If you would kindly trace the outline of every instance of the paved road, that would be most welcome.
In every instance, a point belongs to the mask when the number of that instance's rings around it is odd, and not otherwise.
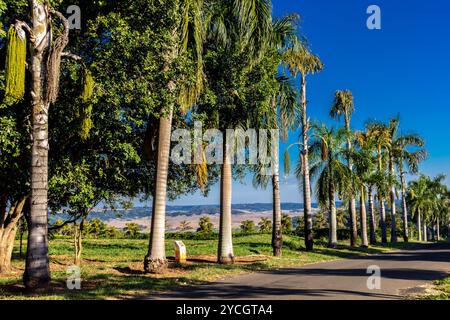
[[[430,283],[434,280],[446,277],[450,271],[450,244],[432,244],[418,246],[412,249],[379,255],[314,264],[301,267],[251,274],[235,277],[225,281],[199,286],[181,288],[175,292],[168,292],[152,298],[161,299],[277,299],[285,300],[336,299],[403,299],[406,293],[414,292],[414,288]],[[381,290],[370,290],[367,286],[367,268],[375,264],[381,268]]]

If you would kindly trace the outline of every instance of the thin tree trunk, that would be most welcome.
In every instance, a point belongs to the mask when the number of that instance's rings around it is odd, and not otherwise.
[[[403,170],[401,170],[401,185],[402,191],[401,189],[402,203],[403,231],[404,235],[403,233],[404,242],[408,242],[409,240],[408,216],[406,198],[406,189],[405,174]]]
[[[367,228],[367,217],[366,213],[365,196],[365,188],[363,187],[361,188],[360,203],[360,207],[361,233],[362,247],[368,247]]]
[[[372,186],[369,186],[368,194],[369,210],[369,220],[370,240],[370,244],[374,246],[377,242],[376,232],[375,217],[374,199],[373,194]]]
[[[332,248],[336,248],[337,246],[337,219],[336,214],[335,195],[335,191],[334,183],[330,182],[329,187],[329,242],[328,247]]]
[[[26,266],[23,279],[26,287],[30,289],[46,288],[50,280],[48,249],[48,201],[47,197],[48,187],[48,151],[49,147],[48,128],[49,102],[44,98],[47,69],[47,60],[51,41],[48,8],[46,1],[30,0],[32,28],[35,42],[31,50],[31,72],[32,138],[31,175],[31,195],[30,220],[28,236]]]
[[[226,139],[224,139],[224,143],[223,160],[221,176],[220,195],[220,217],[219,234],[218,257],[218,263],[223,264],[230,264],[234,263],[234,256],[232,238],[232,212],[231,208],[232,198],[232,173],[230,151],[226,144]]]
[[[350,235],[350,245],[355,248],[358,236],[356,212],[356,203],[355,196],[352,191],[350,195],[349,208],[350,226],[351,230]],[[346,115],[345,120],[345,124],[347,135],[347,150],[349,153],[352,149],[350,138],[351,131],[350,128],[350,120]],[[353,170],[353,162],[350,153],[347,159],[348,163],[348,167],[351,173]]]
[[[11,272],[12,268],[11,262],[15,239],[18,227],[19,222],[23,212],[23,208],[26,201],[26,197],[24,197],[11,205],[8,211],[8,215],[6,217],[6,211],[2,214],[0,224],[0,274],[8,273]]]
[[[391,243],[395,243],[397,242],[396,221],[396,213],[395,192],[396,194],[395,186],[392,185],[390,188],[390,196],[391,226]],[[393,161],[394,160],[390,159],[390,164],[389,164],[391,176],[394,177],[395,173],[395,169],[394,166]]]
[[[421,215],[420,211],[418,211],[417,216],[417,222],[418,236],[418,240],[419,242],[422,241],[422,228],[421,219]]]
[[[159,121],[159,125],[157,151],[156,170],[152,214],[151,229],[149,243],[149,250],[144,260],[144,271],[152,273],[163,273],[168,265],[165,250],[165,226],[166,204],[167,184],[169,165],[172,121],[173,111],[173,107],[170,107],[168,115],[162,116]]]
[[[272,178],[273,192],[273,218],[272,239],[273,255],[279,258],[282,254],[282,239],[281,216],[281,205],[280,196],[279,183],[278,164],[276,166],[274,174]]]
[[[304,210],[305,232],[305,248],[307,252],[313,250],[314,243],[313,238],[313,223],[312,216],[311,193],[310,177],[309,164],[309,154],[308,137],[309,123],[307,115],[306,86],[306,76],[302,73],[301,94],[301,104],[302,136],[303,150],[301,154],[302,163],[303,185],[303,198]]]
[[[440,240],[440,222],[439,218],[437,218],[436,229],[436,236],[438,243]]]
[[[425,242],[428,242],[428,230],[427,225],[425,222],[423,225],[423,237]]]
[[[82,234],[84,227],[85,218],[83,218],[78,226],[75,222],[74,225],[74,246],[75,250],[74,263],[76,265],[81,266],[82,245]]]
[[[380,214],[380,224],[382,236],[382,243],[387,243],[386,223],[385,205],[383,197],[380,193],[379,196]]]

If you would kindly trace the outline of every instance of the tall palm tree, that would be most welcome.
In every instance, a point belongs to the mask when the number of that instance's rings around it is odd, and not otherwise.
[[[300,155],[302,166],[302,184],[304,209],[305,231],[305,244],[306,250],[313,250],[312,217],[311,194],[311,187],[309,167],[309,136],[308,132],[310,128],[310,123],[307,114],[306,83],[306,78],[308,74],[313,74],[322,70],[324,66],[319,57],[311,53],[310,49],[296,37],[293,41],[291,46],[286,52],[284,56],[284,63],[288,68],[291,74],[295,77],[300,74],[301,80],[301,106],[300,110],[301,128],[301,140],[302,150]]]
[[[272,107],[262,121],[268,124],[270,129],[278,128],[281,129],[283,142],[288,139],[288,132],[294,125],[298,108],[297,103],[297,93],[291,79],[283,75],[280,75],[276,78],[277,82],[277,90],[271,101]],[[281,200],[279,186],[279,162],[277,157],[274,162],[272,178],[273,213],[272,226],[272,240],[273,256],[280,257],[282,253],[282,236],[281,213]],[[290,15],[273,21],[270,45],[280,53],[280,63],[282,63],[281,58],[291,37],[295,34],[295,27],[298,17],[297,15]],[[258,168],[254,176],[253,183],[254,187],[261,187],[266,188],[268,183],[268,176],[261,173],[261,168]],[[275,155],[279,156],[279,147],[277,143],[276,147]]]
[[[288,131],[294,126],[295,115],[298,109],[297,100],[297,93],[291,79],[280,74],[277,78],[278,87],[276,95],[272,98],[272,108],[267,116],[263,121],[268,123],[270,128],[280,128],[283,141],[286,141],[288,137]],[[282,244],[281,205],[279,185],[279,167],[277,158],[274,162],[273,173],[271,178],[272,184],[273,206],[272,237],[273,256],[280,257],[282,253]],[[259,187],[266,188],[270,177],[262,173],[262,168],[258,167],[253,178],[253,183],[254,187]],[[278,157],[279,151],[278,144],[273,153]]]
[[[310,172],[312,177],[317,177],[316,190],[317,198],[320,204],[328,207],[329,219],[329,240],[328,245],[331,249],[337,247],[337,228],[336,205],[336,193],[345,194],[348,190],[348,186],[351,180],[351,173],[348,168],[343,162],[346,157],[346,149],[345,142],[346,134],[345,129],[336,130],[332,128],[329,128],[323,125],[314,125],[314,134],[310,150],[311,162]],[[305,164],[300,164],[297,169],[297,175],[299,179],[303,170],[300,168]]]
[[[402,209],[403,235],[404,243],[409,241],[408,212],[406,197],[406,169],[412,174],[416,174],[418,171],[418,164],[427,157],[427,151],[423,149],[424,143],[423,139],[417,135],[405,135],[397,138],[394,142],[392,150],[393,150],[394,160],[397,166],[398,170],[401,187]],[[410,150],[410,146],[421,148],[419,149]]]
[[[428,176],[421,175],[418,180],[409,182],[408,191],[407,202],[412,212],[416,217],[418,233],[418,241],[427,241],[426,228],[426,222],[428,218],[429,214],[432,210],[434,206],[433,197],[433,182]],[[421,233],[425,230],[424,234]]]
[[[245,53],[248,59],[246,68],[250,70],[262,59],[267,51],[271,49],[271,42],[274,38],[271,1],[267,0],[234,0],[230,1],[224,0],[218,0],[209,2],[206,16],[208,35],[210,39],[224,50],[232,55],[236,53]],[[232,171],[229,150],[224,144],[223,161],[220,188],[220,213],[219,236],[218,262],[223,264],[234,263],[234,258],[232,240],[231,217]],[[235,122],[246,122],[247,119],[235,119]],[[229,125],[223,122],[222,126]],[[223,111],[229,113],[229,109]]]
[[[370,240],[370,244],[376,244],[375,221],[374,215],[373,192],[373,187],[378,183],[376,182],[377,176],[377,165],[376,146],[372,138],[365,132],[355,132],[355,143],[356,149],[352,153],[352,157],[354,161],[356,179],[354,179],[357,185],[360,189],[361,232],[362,246],[368,246],[365,207],[366,192],[369,202],[369,220]]]
[[[380,211],[380,222],[382,238],[382,243],[387,243],[386,221],[385,204],[385,199],[387,188],[386,181],[387,183],[386,164],[386,155],[385,151],[389,144],[389,133],[385,125],[381,123],[377,122],[369,122],[366,126],[367,133],[370,137],[375,145],[376,148],[378,169],[376,183],[377,181],[377,190],[378,200]]]
[[[355,109],[354,104],[354,100],[352,92],[348,90],[338,90],[335,94],[334,100],[330,111],[330,115],[332,118],[339,119],[342,115],[344,118],[344,123],[347,137],[346,138],[348,155],[347,158],[347,164],[351,172],[353,169],[353,162],[350,154],[352,150],[352,135],[350,125],[351,117]],[[356,191],[350,189],[349,199],[349,212],[351,229],[351,233],[350,240],[351,246],[356,246],[357,236],[356,206],[354,192]],[[360,209],[365,211],[365,207]]]
[[[178,104],[183,111],[187,110],[195,103],[203,88],[203,40],[205,36],[204,24],[202,20],[203,10],[203,0],[186,0],[181,2],[174,8],[174,14],[178,19],[174,26],[171,39],[166,44],[163,72],[170,73],[174,61],[179,57],[185,54],[191,47],[194,54],[196,66],[196,80],[194,85],[190,86],[186,85],[179,89]],[[165,251],[165,219],[167,190],[172,122],[175,107],[173,103],[163,110],[159,122],[157,145],[156,170],[154,187],[150,236],[148,252],[144,259],[144,268],[145,272],[162,273],[167,266]],[[174,94],[178,91],[176,79],[171,79],[167,84],[168,93]]]

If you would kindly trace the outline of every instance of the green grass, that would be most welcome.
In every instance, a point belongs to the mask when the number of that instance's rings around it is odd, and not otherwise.
[[[217,240],[185,240],[189,257],[195,259],[182,266],[172,263],[167,273],[163,275],[150,275],[142,273],[143,259],[147,251],[148,240],[112,239],[83,239],[82,290],[69,290],[66,286],[66,269],[73,263],[73,245],[71,239],[55,239],[50,241],[50,257],[52,277],[52,286],[46,293],[32,294],[26,292],[21,283],[21,278],[24,267],[24,259],[19,257],[18,248],[14,251],[13,264],[17,271],[14,275],[0,277],[0,299],[123,299],[149,296],[155,292],[172,289],[178,286],[204,283],[244,273],[288,267],[357,256],[384,252],[403,247],[403,242],[393,246],[386,245],[367,248],[351,248],[346,243],[341,243],[338,249],[328,249],[325,242],[317,241],[314,252],[305,252],[302,239],[292,236],[284,236],[283,258],[272,258],[271,236],[267,234],[234,237],[235,254],[238,258],[235,265],[219,265],[214,262],[217,249]],[[167,254],[169,258],[174,255],[173,240],[167,240]]]
[[[431,292],[417,297],[414,297],[414,299],[425,300],[450,300],[450,277],[449,277],[442,280],[439,280],[435,281],[433,286]]]

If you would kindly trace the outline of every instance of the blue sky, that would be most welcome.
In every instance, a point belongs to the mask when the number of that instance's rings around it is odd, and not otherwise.
[[[310,118],[331,124],[336,122],[327,118],[335,89],[351,89],[354,95],[356,111],[352,120],[352,128],[362,128],[367,119],[386,120],[400,113],[403,133],[420,133],[426,140],[430,158],[421,165],[421,171],[430,175],[441,173],[450,174],[450,29],[448,17],[450,10],[450,2],[443,0],[370,0],[273,0],[273,7],[275,17],[294,12],[301,14],[301,26],[300,33],[307,38],[313,51],[320,56],[325,65],[323,73],[308,77],[308,110]],[[233,203],[271,202],[271,191],[254,190],[249,176],[246,184],[233,183]],[[302,202],[297,183],[292,176],[281,182],[281,194],[283,202]],[[180,198],[170,204],[217,204],[219,200],[219,188],[215,185],[207,199],[197,194]],[[377,4],[381,9],[382,30],[368,30],[365,22],[369,16],[366,12],[368,5]],[[289,142],[293,142],[298,133],[293,133]],[[293,152],[290,159],[296,160]]]

